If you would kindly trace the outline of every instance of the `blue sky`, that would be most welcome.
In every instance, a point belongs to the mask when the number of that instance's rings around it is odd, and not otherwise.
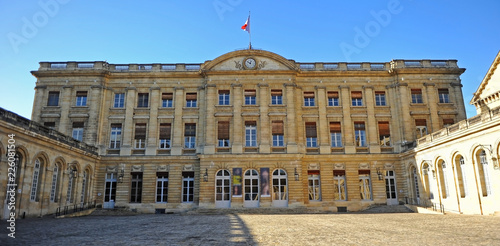
[[[29,71],[38,69],[38,61],[95,61],[106,60],[111,63],[202,63],[207,60],[212,60],[221,55],[248,46],[248,34],[240,29],[251,10],[252,44],[254,48],[271,51],[298,62],[387,62],[393,59],[457,59],[459,66],[468,69],[462,76],[463,90],[468,118],[476,114],[469,102],[500,48],[500,34],[498,30],[500,1],[494,0],[478,0],[474,1],[450,0],[310,1],[214,0],[202,1],[132,1],[60,0],[16,1],[0,0],[0,106],[30,118],[33,103],[35,80]]]

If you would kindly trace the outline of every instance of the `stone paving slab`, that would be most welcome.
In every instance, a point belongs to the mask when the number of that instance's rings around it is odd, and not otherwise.
[[[147,245],[500,245],[500,217],[456,215],[437,215],[410,213],[366,214],[347,214],[272,214],[268,215],[248,214],[201,215],[191,214],[156,214],[125,216],[92,216],[58,219],[46,217],[16,220],[16,239],[7,238],[6,221],[1,221],[0,245]]]

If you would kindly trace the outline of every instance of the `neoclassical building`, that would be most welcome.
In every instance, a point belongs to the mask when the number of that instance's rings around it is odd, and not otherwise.
[[[427,181],[420,156],[424,156],[426,139],[453,127],[460,126],[466,119],[460,75],[466,70],[457,66],[457,60],[395,60],[383,63],[347,63],[333,62],[299,63],[268,51],[249,49],[231,52],[200,64],[110,64],[106,62],[41,62],[38,70],[31,72],[37,79],[32,121],[41,124],[41,128],[67,135],[97,149],[90,157],[94,162],[89,176],[92,184],[89,195],[105,208],[124,207],[142,212],[180,211],[194,208],[293,207],[332,211],[356,211],[374,204],[398,204],[413,199],[437,203],[432,178]],[[66,169],[72,158],[56,159],[71,151],[59,153],[53,149],[46,159],[47,165],[52,165],[59,159]],[[29,178],[36,161],[31,159],[23,166]],[[2,143],[7,140],[2,131]],[[31,188],[28,181],[24,187]]]

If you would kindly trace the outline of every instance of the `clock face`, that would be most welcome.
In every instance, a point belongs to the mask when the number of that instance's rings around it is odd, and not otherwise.
[[[256,67],[256,60],[252,58],[247,58],[244,62],[244,66],[249,69],[252,69]]]

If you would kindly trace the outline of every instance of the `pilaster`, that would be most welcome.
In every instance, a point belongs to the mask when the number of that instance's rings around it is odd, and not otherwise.
[[[430,126],[429,133],[431,133],[440,129],[440,125],[438,113],[438,97],[437,92],[435,87],[435,83],[424,83],[425,89],[426,87],[427,100],[428,100],[427,104],[429,108],[430,114]]]
[[[103,91],[103,86],[97,85],[95,86],[91,86],[90,97],[88,101],[89,109],[89,118],[84,132],[85,136],[85,142],[92,145],[98,145],[98,140],[99,122],[102,109],[98,106],[102,105],[101,100],[102,95]]]
[[[343,128],[344,132],[343,133],[344,139],[345,153],[348,154],[352,153],[356,153],[356,149],[354,143],[354,132],[352,120],[351,115],[351,104],[349,86],[339,86],[341,93],[341,101],[343,112]]]
[[[297,134],[296,115],[294,102],[294,93],[296,85],[291,83],[287,83],[289,84],[285,84],[286,92],[286,102],[287,118],[285,130],[287,135],[285,136],[286,138],[287,153],[298,153],[297,140]]]
[[[152,87],[150,93],[151,94],[150,115],[148,125],[148,130],[146,147],[145,154],[148,155],[156,155],[156,150],[159,146],[158,141],[159,132],[158,125],[158,109],[160,105],[160,97],[161,99],[160,91],[160,87]]]
[[[182,155],[183,144],[183,140],[184,128],[182,118],[184,103],[184,87],[175,87],[175,100],[174,117],[174,121],[172,133],[172,142],[171,155]]]
[[[376,122],[374,106],[375,102],[374,101],[374,95],[373,86],[363,86],[364,90],[366,106],[367,110],[367,134],[368,138],[367,140],[369,144],[370,153],[380,153],[381,149],[378,140],[379,140],[378,133],[378,123]]]
[[[61,113],[58,131],[62,133],[68,135],[70,135],[68,131],[69,119],[69,112],[71,105],[71,97],[73,86],[71,85],[66,85],[68,86],[63,86],[62,99],[60,103],[61,107]]]
[[[35,98],[33,104],[33,109],[32,113],[31,120],[38,122],[42,121],[41,120],[41,114],[43,106],[43,100],[46,94],[47,88],[47,86],[36,86],[35,89]]]
[[[466,113],[464,102],[462,89],[460,89],[464,86],[460,82],[452,83],[451,84],[452,88],[452,92],[455,98],[455,104],[457,109],[457,113],[458,113],[456,117],[457,117],[456,122],[458,122],[467,118]]]
[[[330,138],[329,129],[329,123],[326,116],[326,87],[322,86],[320,87],[316,87],[317,97],[316,95],[318,106],[319,112],[318,133],[319,140],[320,154],[331,154],[331,148],[329,142]]]
[[[268,113],[269,113],[269,99],[270,97],[269,92],[269,88],[268,84],[259,84],[259,94],[260,100],[259,98],[260,108],[260,126],[258,126],[258,132],[260,133],[260,137],[259,152],[262,153],[270,153],[270,141],[271,137],[270,130],[270,125]]]
[[[239,84],[238,86],[233,86],[233,92],[235,100],[233,100],[233,113],[233,130],[232,153],[235,154],[239,154],[243,153],[243,133],[244,131],[242,115],[242,100],[236,100],[236,98],[242,98],[242,88]]]
[[[131,155],[132,143],[133,120],[134,110],[136,99],[136,87],[127,87],[126,100],[125,120],[122,129],[123,143],[120,149],[120,155]]]
[[[206,132],[205,139],[204,154],[214,154],[216,145],[216,134],[217,130],[215,124],[215,107],[217,95],[216,90],[216,84],[206,84],[206,91],[207,93],[206,98],[207,102],[206,107]]]

